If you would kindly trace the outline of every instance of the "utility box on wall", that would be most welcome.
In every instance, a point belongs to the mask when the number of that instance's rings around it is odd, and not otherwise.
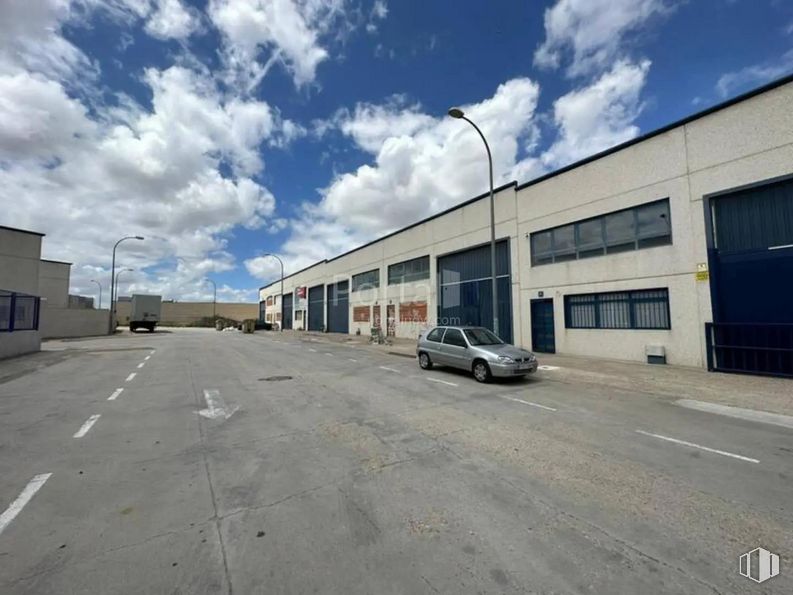
[[[645,349],[648,364],[666,364],[665,347],[661,345],[647,345]]]

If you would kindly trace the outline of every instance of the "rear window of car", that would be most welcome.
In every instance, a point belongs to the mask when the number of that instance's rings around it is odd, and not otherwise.
[[[443,343],[463,347],[467,345],[464,339],[461,331],[457,329],[448,329],[443,339]]]
[[[437,342],[441,342],[445,328],[434,328],[426,337],[426,341]]]

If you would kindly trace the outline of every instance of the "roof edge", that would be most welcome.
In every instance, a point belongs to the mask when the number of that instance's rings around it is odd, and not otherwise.
[[[29,230],[11,227],[9,226],[0,225],[0,229],[2,229],[22,233],[24,233],[41,237],[45,236],[46,234]]]

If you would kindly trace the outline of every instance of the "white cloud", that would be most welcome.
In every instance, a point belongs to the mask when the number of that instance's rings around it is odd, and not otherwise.
[[[717,82],[716,89],[719,95],[724,98],[744,90],[764,84],[782,76],[793,73],[793,48],[774,60],[770,60],[743,68],[739,70],[722,75]]]
[[[571,54],[567,75],[574,76],[589,74],[603,69],[622,56],[628,41],[628,36],[640,32],[652,18],[668,15],[679,0],[558,0],[555,5],[545,10],[544,21],[546,39],[538,46],[534,56],[535,65],[546,68],[559,68],[565,55]]]
[[[258,147],[281,133],[279,115],[264,102],[224,98],[207,78],[185,68],[172,67],[165,70],[147,69],[143,79],[152,92],[152,110],[125,102],[99,119],[90,116],[80,101],[67,95],[60,83],[27,73],[0,75],[0,113],[5,119],[0,122],[0,201],[4,206],[4,223],[46,233],[44,256],[74,262],[73,287],[90,289],[89,279],[108,269],[113,242],[129,233],[145,235],[146,242],[126,242],[120,253],[121,265],[135,267],[138,283],[148,283],[151,290],[167,286],[172,295],[208,273],[232,269],[235,261],[226,248],[226,235],[236,226],[258,227],[266,224],[274,213],[275,199],[269,191],[253,179],[264,167]],[[159,274],[145,269],[176,255],[188,257],[191,263],[184,275]]]
[[[209,17],[224,37],[224,55],[231,79],[247,90],[255,88],[275,62],[280,63],[288,69],[296,85],[300,86],[310,83],[315,79],[317,66],[329,57],[328,51],[322,46],[320,39],[333,25],[343,22],[345,0],[211,0],[208,9]],[[269,52],[267,60],[262,64],[260,60],[262,52]]]
[[[151,36],[162,39],[175,39],[184,40],[200,28],[200,17],[195,9],[186,7],[180,0],[157,0],[155,9],[151,14],[146,22],[145,29]]]
[[[375,0],[371,13],[373,18],[379,19],[381,20],[386,18],[388,14],[388,10],[387,3],[383,0]]]
[[[547,166],[555,168],[563,166],[635,137],[640,129],[633,123],[639,115],[643,107],[640,97],[651,63],[646,60],[638,64],[621,61],[589,86],[571,92],[557,99],[554,104],[554,120],[559,130],[559,137],[543,155],[542,160]]]
[[[332,126],[373,157],[373,163],[336,177],[322,192],[322,199],[318,205],[305,205],[301,216],[290,222],[291,234],[281,249],[288,269],[293,271],[325,258],[331,257],[373,238],[439,211],[486,189],[488,176],[486,153],[480,138],[465,122],[451,119],[444,114],[430,115],[422,112],[419,105],[409,103],[403,96],[391,97],[384,105],[358,104],[353,111],[338,111],[330,124],[326,121],[320,127],[325,135]],[[498,184],[503,181],[536,134],[534,119],[539,91],[538,85],[529,79],[517,78],[500,85],[493,96],[463,109],[482,129],[490,142]],[[272,258],[245,261],[250,273],[262,279],[273,278]]]

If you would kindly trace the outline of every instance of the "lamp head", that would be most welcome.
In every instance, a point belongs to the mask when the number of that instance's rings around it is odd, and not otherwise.
[[[464,113],[461,109],[456,107],[453,107],[448,110],[448,115],[456,119],[458,119],[463,118],[464,114]]]
[[[144,237],[142,236],[134,236],[134,239],[139,240],[144,240]]]

